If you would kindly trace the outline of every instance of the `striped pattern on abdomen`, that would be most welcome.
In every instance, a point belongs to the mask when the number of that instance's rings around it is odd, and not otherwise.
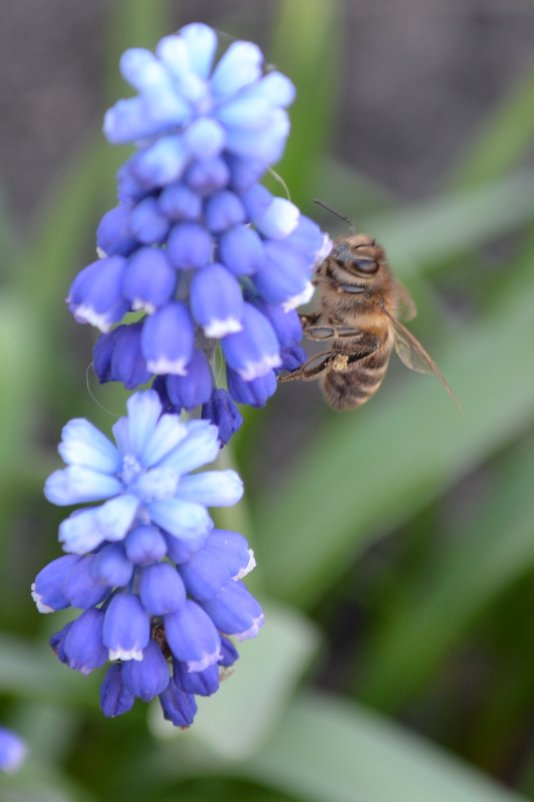
[[[343,410],[355,408],[363,404],[377,392],[384,378],[392,351],[391,343],[386,344],[367,355],[362,357],[355,354],[346,354],[340,355],[335,368],[327,371],[322,378],[321,387],[327,401],[334,409]]]

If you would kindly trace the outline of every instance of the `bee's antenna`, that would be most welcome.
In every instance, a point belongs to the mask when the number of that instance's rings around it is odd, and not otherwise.
[[[350,228],[352,234],[356,234],[355,226],[350,218],[337,210],[333,207],[320,200],[321,199],[313,198],[315,203],[336,216],[348,224]]]

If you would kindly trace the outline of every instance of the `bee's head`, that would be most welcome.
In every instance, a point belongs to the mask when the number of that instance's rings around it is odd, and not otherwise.
[[[338,239],[334,244],[330,257],[342,271],[358,278],[367,279],[376,276],[384,262],[384,251],[371,236],[360,234]]]

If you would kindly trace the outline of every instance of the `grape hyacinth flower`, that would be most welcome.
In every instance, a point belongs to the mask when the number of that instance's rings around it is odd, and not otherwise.
[[[265,67],[260,49],[250,42],[234,41],[217,61],[218,34],[204,24],[190,24],[159,42],[154,52],[132,48],[123,54],[119,68],[138,94],[116,103],[105,115],[104,133],[112,144],[132,143],[137,150],[118,171],[118,205],[104,215],[97,230],[98,259],[80,272],[73,282],[66,301],[77,322],[93,324],[103,332],[95,346],[93,365],[100,382],[119,381],[132,390],[152,379],[167,412],[202,407],[202,416],[217,424],[223,445],[241,423],[235,402],[261,407],[275,391],[277,371],[296,368],[307,358],[299,343],[303,331],[295,308],[311,298],[313,268],[325,258],[331,246],[329,238],[289,200],[274,196],[258,181],[281,156],[289,130],[287,107],[294,101],[294,87],[283,74]],[[217,386],[215,365],[220,353],[225,363],[227,389]],[[134,323],[123,320],[130,311],[143,313]]]
[[[4,727],[0,727],[0,771],[7,773],[17,771],[20,767],[26,756],[28,750],[24,741],[12,731]]]
[[[128,414],[113,425],[115,444],[85,419],[73,419],[64,427],[59,452],[67,466],[49,476],[44,489],[48,500],[59,506],[86,505],[72,513],[59,525],[59,538],[66,554],[50,562],[37,576],[31,591],[40,612],[46,613],[70,607],[79,608],[83,612],[52,637],[51,644],[60,660],[85,675],[110,662],[101,687],[101,708],[106,716],[117,716],[130,710],[136,698],[148,701],[158,696],[165,716],[177,726],[188,727],[194,719],[197,695],[210,695],[218,689],[220,673],[233,664],[239,655],[230,639],[254,638],[263,624],[262,609],[240,580],[256,565],[246,540],[237,532],[215,529],[207,507],[235,505],[244,491],[239,477],[232,469],[192,472],[215,459],[219,449],[217,428],[205,420],[180,421],[178,415],[165,413],[156,391],[136,392],[127,402]]]

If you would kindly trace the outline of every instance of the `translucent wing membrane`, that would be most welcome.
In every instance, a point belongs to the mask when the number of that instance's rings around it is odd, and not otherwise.
[[[400,283],[396,282],[397,287],[398,314],[400,319],[407,321],[409,321],[416,317],[417,313],[417,308],[415,302],[406,288]]]
[[[395,335],[395,349],[401,361],[409,368],[417,372],[428,374],[434,374],[439,380],[460,411],[463,411],[460,402],[437,365],[414,335],[401,323],[387,312],[386,313],[393,324]]]

